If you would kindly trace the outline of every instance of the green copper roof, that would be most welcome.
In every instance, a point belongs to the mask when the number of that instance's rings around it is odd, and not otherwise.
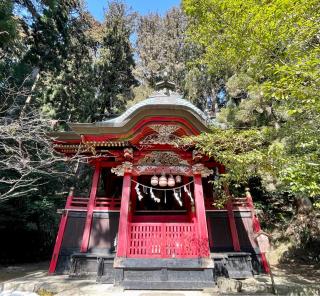
[[[174,94],[167,95],[163,93],[158,93],[153,95],[147,99],[140,102],[134,105],[121,115],[115,118],[97,123],[95,125],[112,126],[122,126],[131,119],[133,115],[143,110],[148,114],[148,110],[155,109],[163,109],[174,110],[183,109],[188,111],[194,115],[197,119],[207,126],[210,120],[200,109],[195,106],[190,102],[184,99],[179,95],[174,93]]]
[[[141,120],[144,118],[153,117],[160,117],[165,118],[167,117],[170,122],[170,118],[182,118],[187,121],[196,129],[200,132],[203,131],[208,131],[210,125],[220,126],[218,124],[190,102],[184,99],[179,95],[175,93],[159,92],[134,105],[121,115],[115,118],[99,122],[91,123],[69,123],[71,130],[78,135],[84,135],[88,134],[92,135],[111,134],[122,134],[129,133],[132,128]]]

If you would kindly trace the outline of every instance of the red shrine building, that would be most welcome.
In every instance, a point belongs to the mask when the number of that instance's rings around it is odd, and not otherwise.
[[[68,157],[78,153],[87,157],[87,166],[78,174],[77,181],[68,196],[65,207],[61,212],[61,220],[48,273],[66,273],[74,277],[80,276],[95,277],[101,282],[117,284],[129,289],[198,289],[214,286],[216,277],[245,278],[261,272],[269,272],[264,249],[259,242],[259,236],[263,236],[254,208],[251,196],[248,191],[238,198],[230,197],[224,208],[215,208],[217,197],[212,181],[225,171],[223,164],[203,155],[190,146],[186,147],[178,144],[181,137],[197,135],[209,130],[210,122],[206,115],[192,104],[176,94],[163,91],[156,94],[130,108],[119,117],[96,123],[79,123],[69,124],[71,131],[54,133],[54,148]]]

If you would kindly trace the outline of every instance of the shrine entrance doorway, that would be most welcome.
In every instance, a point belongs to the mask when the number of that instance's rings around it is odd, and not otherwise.
[[[191,193],[193,189],[192,182],[190,178],[185,177],[179,186],[162,188],[159,186],[150,187],[150,176],[139,176],[132,184],[133,188],[131,198],[131,216],[128,225],[128,234],[127,257],[136,258],[194,258],[200,255],[198,234],[197,229],[197,223],[194,214],[194,202]]]

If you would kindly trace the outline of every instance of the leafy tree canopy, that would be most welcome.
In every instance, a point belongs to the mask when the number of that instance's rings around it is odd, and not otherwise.
[[[214,130],[211,134],[201,136],[195,140],[199,148],[225,163],[228,170],[226,177],[229,183],[244,184],[251,175],[259,175],[270,190],[286,190],[298,196],[318,196],[320,192],[320,138],[319,134],[320,122],[319,78],[320,6],[319,1],[281,1],[206,0],[199,2],[183,0],[183,8],[189,19],[189,37],[193,42],[203,45],[204,51],[198,60],[205,65],[213,76],[223,79],[229,98],[228,106],[220,113],[219,118],[226,126],[226,130]]]

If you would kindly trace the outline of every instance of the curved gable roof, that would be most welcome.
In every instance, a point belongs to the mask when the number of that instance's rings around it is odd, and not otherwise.
[[[144,110],[149,111],[156,109],[168,109],[168,115],[174,110],[184,110],[193,114],[203,125],[207,126],[208,121],[208,117],[198,108],[188,101],[182,98],[178,95],[172,95],[168,96],[163,94],[158,94],[152,96],[147,99],[140,102],[134,105],[121,115],[115,118],[98,123],[98,125],[118,127],[123,126],[138,113]]]
[[[167,95],[162,93],[158,93],[134,105],[121,115],[115,118],[95,123],[70,123],[69,125],[74,132],[80,135],[89,134],[93,135],[104,134],[127,134],[139,124],[139,122],[144,121],[152,120],[155,118],[160,118],[164,121],[177,121],[182,120],[199,132],[208,130],[209,118],[199,109],[190,102],[181,98],[181,96],[174,94]]]

